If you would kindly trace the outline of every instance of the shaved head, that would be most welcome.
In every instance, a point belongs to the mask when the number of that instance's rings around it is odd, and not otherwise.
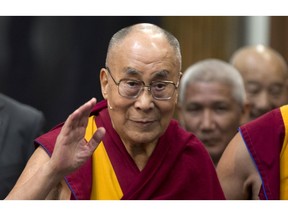
[[[251,106],[250,118],[248,121],[252,120],[275,108],[288,104],[288,73],[287,64],[284,58],[275,50],[269,47],[262,45],[245,46],[237,51],[232,55],[230,62],[241,74],[243,78],[248,101]]]
[[[106,66],[109,65],[110,60],[114,61],[111,58],[111,54],[120,46],[123,41],[132,35],[132,36],[137,35],[141,36],[141,35],[147,38],[147,41],[149,37],[154,38],[154,39],[158,37],[160,39],[164,37],[166,40],[174,50],[177,58],[180,64],[180,71],[181,69],[182,61],[180,46],[179,42],[172,34],[156,25],[148,23],[139,23],[141,24],[137,24],[130,26],[126,27],[120,30],[116,33],[114,34],[110,41],[108,48],[106,62]]]
[[[259,44],[261,45],[257,45],[247,46],[242,48],[236,51],[232,56],[230,63],[236,67],[241,73],[245,73],[247,70],[252,69],[250,70],[255,69],[262,68],[266,66],[270,66],[269,67],[274,69],[275,70],[279,70],[280,73],[283,73],[283,76],[288,77],[288,73],[287,64],[284,58],[276,51],[269,47]]]

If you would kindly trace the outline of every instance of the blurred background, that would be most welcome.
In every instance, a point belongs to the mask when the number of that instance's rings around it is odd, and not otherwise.
[[[154,23],[168,30],[178,38],[182,48],[183,64],[183,72],[190,64],[205,58],[217,58],[228,61],[232,53],[238,48],[244,45],[260,43],[268,45],[277,50],[287,59],[288,55],[288,19],[284,16],[271,17],[265,16],[148,16],[24,16],[0,16],[0,92],[43,111],[47,120],[46,130],[65,120],[72,111],[92,97],[96,97],[98,101],[102,99],[99,82],[99,71],[105,64],[105,60],[108,43],[114,33],[125,26],[141,22],[147,22]]]

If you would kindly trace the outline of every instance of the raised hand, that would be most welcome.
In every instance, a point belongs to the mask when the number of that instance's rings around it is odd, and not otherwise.
[[[90,157],[100,142],[103,137],[105,133],[105,128],[100,128],[96,131],[91,140],[87,143],[84,138],[90,112],[93,107],[96,103],[96,99],[92,98],[91,100],[87,102],[72,113],[66,120],[56,141],[55,148],[51,157],[50,164],[53,168],[55,172],[62,176],[64,176],[73,171],[77,169]]]

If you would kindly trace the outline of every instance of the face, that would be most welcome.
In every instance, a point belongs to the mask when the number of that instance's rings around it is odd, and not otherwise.
[[[187,86],[184,102],[178,110],[178,116],[181,123],[186,130],[194,133],[204,144],[216,165],[228,143],[236,133],[242,117],[244,116],[243,109],[234,98],[230,86],[222,83],[214,82],[192,82]]]
[[[245,87],[247,95],[247,99],[251,106],[250,119],[248,120],[252,120],[275,108],[276,108],[288,103],[287,80],[283,71],[283,67],[281,65],[277,64],[277,60],[268,62],[263,61],[261,62],[252,62],[251,66],[242,69],[242,74],[244,79]]]
[[[177,91],[176,89],[171,99],[162,101],[153,98],[150,91],[145,88],[136,99],[129,99],[124,97],[119,94],[117,85],[113,81],[106,69],[102,69],[100,78],[101,82],[103,96],[112,108],[109,111],[113,126],[118,133],[124,143],[128,145],[141,145],[145,144],[156,143],[158,139],[164,132],[173,116],[177,99]],[[161,37],[149,38],[145,38],[140,35],[133,38],[128,36],[112,53],[108,62],[108,66],[115,81],[118,82],[122,79],[131,79],[143,81],[148,86],[152,81],[164,81],[168,80],[177,83],[179,79],[180,70],[180,66],[171,47]]]

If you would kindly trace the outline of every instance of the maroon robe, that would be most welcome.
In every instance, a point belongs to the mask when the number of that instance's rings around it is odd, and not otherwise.
[[[96,115],[96,123],[97,127],[105,127],[106,131],[103,142],[118,180],[123,193],[122,199],[137,200],[157,199],[162,200],[216,200],[225,199],[224,194],[222,190],[212,161],[208,153],[203,145],[194,135],[183,130],[175,120],[171,121],[165,133],[161,136],[155,149],[143,170],[140,172],[135,163],[126,150],[119,136],[112,126],[109,114],[108,113],[106,101],[102,101],[95,106],[90,115]],[[85,164],[76,171],[64,178],[72,192],[72,199],[90,199],[92,176],[92,169],[91,160],[88,160]],[[36,143],[44,147],[50,156],[53,150],[56,138],[61,128],[62,124],[57,127],[46,134],[36,139]]]
[[[276,200],[280,199],[280,154],[284,139],[285,135],[285,128],[280,110],[279,108],[267,113],[253,121],[241,126],[239,130],[250,154],[254,162],[261,177],[262,183],[261,189],[259,195],[259,199],[269,199]]]

